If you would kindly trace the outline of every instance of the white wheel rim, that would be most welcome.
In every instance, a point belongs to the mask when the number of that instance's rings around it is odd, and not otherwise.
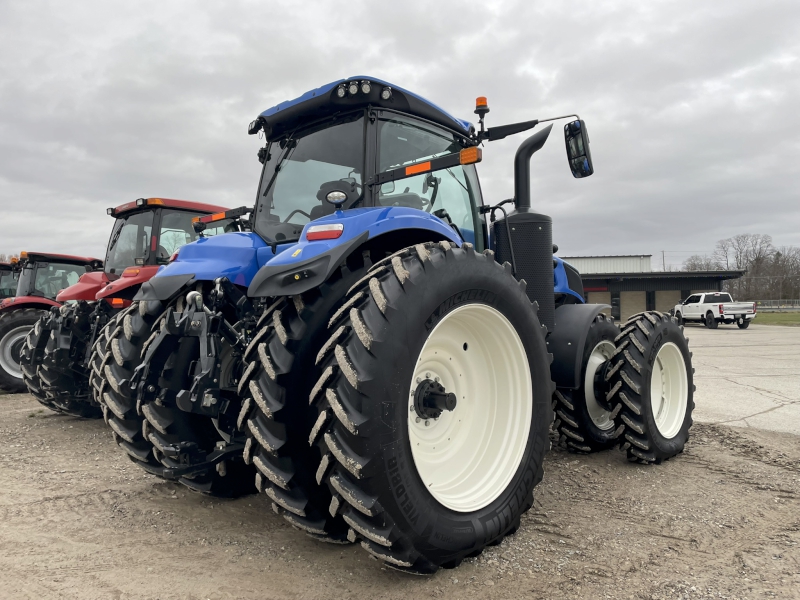
[[[408,428],[413,459],[419,475],[427,489],[438,502],[455,512],[471,512],[489,505],[506,489],[520,464],[527,444],[531,424],[533,387],[526,352],[518,334],[507,318],[494,308],[481,304],[468,304],[448,313],[431,332],[418,358],[410,387]],[[456,394],[457,404],[453,411],[443,411],[438,419],[420,419],[414,409],[414,393],[420,382],[427,379],[440,382],[447,392]]]
[[[681,429],[685,417],[688,400],[688,380],[686,366],[680,349],[673,342],[667,342],[660,348],[653,364],[650,391],[652,412],[656,426],[663,437],[669,439],[675,437]]]
[[[610,417],[610,412],[604,409],[597,401],[594,391],[594,379],[598,368],[611,358],[615,351],[615,346],[613,342],[607,340],[603,340],[594,347],[587,362],[587,366],[584,381],[585,400],[588,413],[595,426],[604,431],[611,430],[614,426],[614,421]]]
[[[24,339],[30,330],[31,326],[26,325],[10,330],[0,341],[0,367],[7,373],[15,378],[22,379],[22,372],[18,361],[13,358],[13,350],[16,344],[20,346],[21,351],[21,344],[24,343]]]

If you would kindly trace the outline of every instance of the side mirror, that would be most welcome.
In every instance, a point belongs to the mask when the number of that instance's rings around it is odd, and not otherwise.
[[[592,175],[594,171],[590,152],[588,132],[585,124],[583,120],[576,120],[565,125],[565,141],[568,160],[572,173],[575,178],[584,178]]]

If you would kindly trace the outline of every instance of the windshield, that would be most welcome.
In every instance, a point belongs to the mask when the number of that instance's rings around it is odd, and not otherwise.
[[[109,243],[105,264],[105,272],[110,273],[121,273],[125,268],[136,264],[135,258],[141,258],[143,264],[146,256],[153,224],[154,211],[143,211],[116,220]]]
[[[286,242],[298,239],[304,225],[311,221],[334,212],[334,207],[326,201],[320,190],[323,184],[341,180],[350,182],[360,198],[363,192],[364,150],[364,123],[363,112],[332,125],[326,124],[325,128],[308,131],[270,144],[259,187],[254,230],[269,242]]]
[[[171,256],[184,245],[199,239],[199,234],[194,231],[192,224],[192,218],[206,214],[180,210],[163,209],[159,234],[159,242],[157,256],[157,263],[166,264]],[[238,226],[229,218],[207,224],[203,234],[206,238],[223,233],[238,231]]]
[[[0,298],[13,297],[16,293],[18,273],[10,270],[2,270],[0,273]]]

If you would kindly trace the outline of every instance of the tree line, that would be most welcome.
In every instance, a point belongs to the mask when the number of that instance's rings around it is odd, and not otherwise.
[[[725,291],[729,291],[736,300],[775,300],[800,298],[800,247],[791,246],[773,247],[771,236],[764,234],[742,234],[718,241],[711,255],[693,255],[684,261],[683,269],[689,271],[738,270],[746,272],[743,278],[725,281]]]

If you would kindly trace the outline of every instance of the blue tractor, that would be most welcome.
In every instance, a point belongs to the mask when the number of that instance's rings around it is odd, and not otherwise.
[[[516,530],[542,476],[551,426],[568,449],[586,453],[619,445],[633,461],[656,464],[681,452],[688,438],[693,406],[693,373],[687,341],[675,319],[653,310],[634,316],[620,328],[602,313],[604,306],[585,304],[579,273],[554,255],[551,218],[531,209],[529,160],[549,138],[551,123],[521,143],[514,161],[515,198],[493,205],[483,202],[476,168],[484,144],[531,129],[548,119],[486,128],[487,101],[477,99],[478,128],[409,91],[371,77],[354,77],[331,83],[262,112],[248,129],[267,140],[258,155],[263,167],[254,207],[197,218],[198,231],[218,219],[239,218],[250,230],[201,239],[183,247],[138,293],[135,304],[112,325],[103,350],[109,387],[126,402],[104,407],[119,444],[145,469],[204,492],[231,493],[253,469],[255,486],[292,525],[325,542],[357,542],[388,566],[421,574],[456,565]],[[563,125],[568,163],[574,178],[593,174],[586,124],[576,117]]]

